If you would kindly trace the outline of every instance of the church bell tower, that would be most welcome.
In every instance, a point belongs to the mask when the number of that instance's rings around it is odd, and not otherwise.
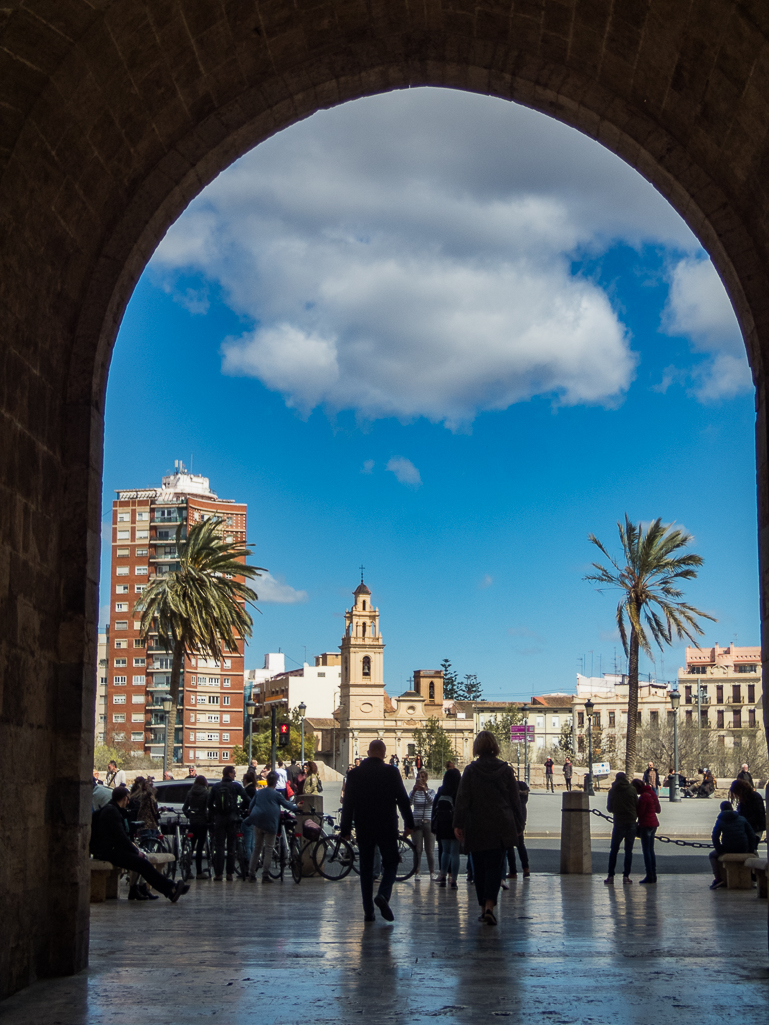
[[[361,577],[361,582],[354,592],[354,604],[345,614],[345,633],[340,646],[342,659],[340,703],[342,711],[342,726],[353,732],[381,724],[384,716],[383,642],[379,629],[379,610],[371,605],[371,593]]]

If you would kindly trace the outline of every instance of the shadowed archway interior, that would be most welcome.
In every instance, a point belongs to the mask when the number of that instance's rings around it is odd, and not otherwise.
[[[375,93],[424,84],[464,89],[520,102],[572,125],[625,159],[664,194],[705,246],[725,283],[743,331],[757,390],[757,438],[762,624],[767,618],[769,552],[765,356],[769,348],[769,252],[767,179],[769,114],[769,11],[761,0],[689,0],[671,5],[667,0],[436,0],[417,5],[405,0],[319,0],[313,5],[269,0],[10,0],[0,13],[0,217],[2,224],[0,446],[0,765],[3,776],[0,996],[41,977],[75,972],[88,962],[87,846],[93,729],[104,394],[111,350],[127,300],[156,245],[181,211],[220,170],[271,134],[323,108]]]

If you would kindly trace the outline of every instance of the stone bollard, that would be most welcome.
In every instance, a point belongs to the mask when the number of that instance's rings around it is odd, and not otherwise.
[[[561,874],[592,874],[592,860],[589,797],[587,793],[577,790],[562,793],[562,816],[560,870]]]

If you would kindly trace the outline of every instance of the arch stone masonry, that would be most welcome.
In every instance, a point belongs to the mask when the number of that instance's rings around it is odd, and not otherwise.
[[[2,815],[0,994],[10,993],[36,978],[75,972],[87,963],[89,785],[93,729],[104,395],[111,348],[130,293],[161,236],[190,200],[224,167],[255,144],[319,109],[376,92],[422,85],[466,89],[514,100],[569,123],[615,152],[651,180],[687,221],[711,255],[737,310],[756,384],[762,623],[769,617],[769,506],[764,359],[769,348],[769,147],[769,7],[761,0],[371,0],[6,0],[0,7],[0,367],[0,759]]]

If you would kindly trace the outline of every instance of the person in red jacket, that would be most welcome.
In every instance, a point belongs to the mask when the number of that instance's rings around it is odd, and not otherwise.
[[[639,882],[643,884],[656,884],[657,880],[654,845],[656,830],[659,825],[657,814],[662,810],[654,787],[638,779],[632,779],[632,784],[638,792],[639,796],[637,809],[638,813],[638,833],[640,837],[646,872],[646,876]]]

